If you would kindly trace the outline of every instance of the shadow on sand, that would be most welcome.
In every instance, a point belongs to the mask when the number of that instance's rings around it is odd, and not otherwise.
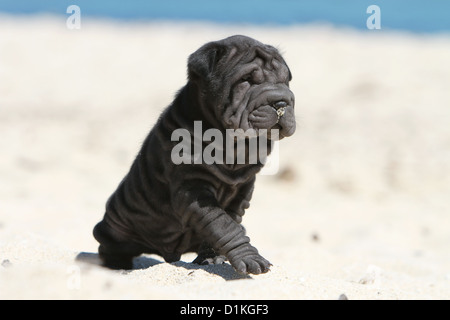
[[[249,279],[253,279],[248,275],[242,275],[236,272],[230,264],[226,263],[218,265],[201,265],[180,261],[170,264],[174,266],[183,268],[187,270],[203,270],[207,272],[221,277],[227,281],[232,280]],[[146,269],[151,267],[165,262],[144,255],[134,258],[133,263],[133,270],[125,270],[129,272],[135,270],[139,270]],[[86,263],[91,265],[102,266],[98,253],[85,252],[81,252],[76,256],[75,261],[80,262]]]

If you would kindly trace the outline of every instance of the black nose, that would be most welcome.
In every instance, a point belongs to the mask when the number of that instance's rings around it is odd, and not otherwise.
[[[277,110],[282,108],[286,108],[287,107],[287,103],[284,101],[279,101],[275,103],[274,102],[273,107]]]

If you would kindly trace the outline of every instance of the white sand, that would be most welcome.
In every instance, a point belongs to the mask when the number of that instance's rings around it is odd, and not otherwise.
[[[171,299],[338,299],[342,293],[350,299],[450,299],[450,287],[450,37],[360,32],[320,27],[264,28],[162,23],[125,25],[83,20],[81,31],[66,30],[65,21],[46,18],[13,19],[2,15],[0,22],[0,299],[100,298]],[[184,255],[181,262],[167,265],[159,256],[145,256],[135,260],[136,270],[129,272],[109,271],[86,261],[96,259],[97,244],[91,234],[92,227],[102,218],[105,202],[128,169],[144,138],[160,113],[186,81],[187,56],[205,42],[222,38],[236,33],[248,35],[277,46],[283,51],[294,76],[292,89],[296,95],[298,132],[280,145],[282,175],[259,177],[251,207],[243,220],[253,243],[274,266],[268,274],[240,279],[229,265],[201,267],[190,264],[195,255]]]

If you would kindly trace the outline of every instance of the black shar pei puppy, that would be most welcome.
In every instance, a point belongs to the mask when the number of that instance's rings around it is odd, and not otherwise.
[[[201,121],[202,130],[214,128],[225,135],[231,129],[253,130],[254,136],[235,137],[231,142],[235,150],[240,138],[247,142],[265,133],[268,153],[272,145],[271,129],[278,129],[278,139],[292,135],[295,131],[294,96],[288,87],[291,76],[290,70],[277,49],[245,36],[233,36],[223,40],[207,43],[191,55],[188,60],[188,82],[178,93],[172,104],[163,112],[158,121],[147,137],[129,172],[107,202],[104,218],[94,227],[94,236],[100,244],[99,254],[105,266],[117,269],[132,269],[132,258],[144,253],[154,253],[160,255],[168,262],[178,261],[184,252],[198,252],[195,264],[222,263],[227,259],[237,272],[255,274],[266,273],[271,265],[252,245],[240,223],[251,198],[256,174],[263,166],[263,156],[251,164],[247,156],[244,163],[217,162],[210,164],[187,161],[175,164],[172,157],[174,148],[178,145],[178,141],[173,141],[172,133],[181,127],[194,136],[194,121]],[[208,141],[202,141],[200,147],[206,148]]]

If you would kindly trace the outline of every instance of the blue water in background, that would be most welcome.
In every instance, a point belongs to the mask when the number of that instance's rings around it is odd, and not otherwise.
[[[44,13],[68,16],[66,10],[68,6],[74,4],[79,6],[81,10],[81,17],[106,18],[130,21],[172,20],[181,21],[205,21],[223,23],[239,23],[263,25],[285,25],[315,23],[326,23],[341,27],[350,27],[362,30],[367,30],[366,21],[370,14],[366,13],[367,6],[374,4],[381,8],[381,32],[388,30],[402,30],[421,33],[450,32],[450,0],[276,0],[128,0],[0,0],[0,13],[19,14],[40,14]]]

